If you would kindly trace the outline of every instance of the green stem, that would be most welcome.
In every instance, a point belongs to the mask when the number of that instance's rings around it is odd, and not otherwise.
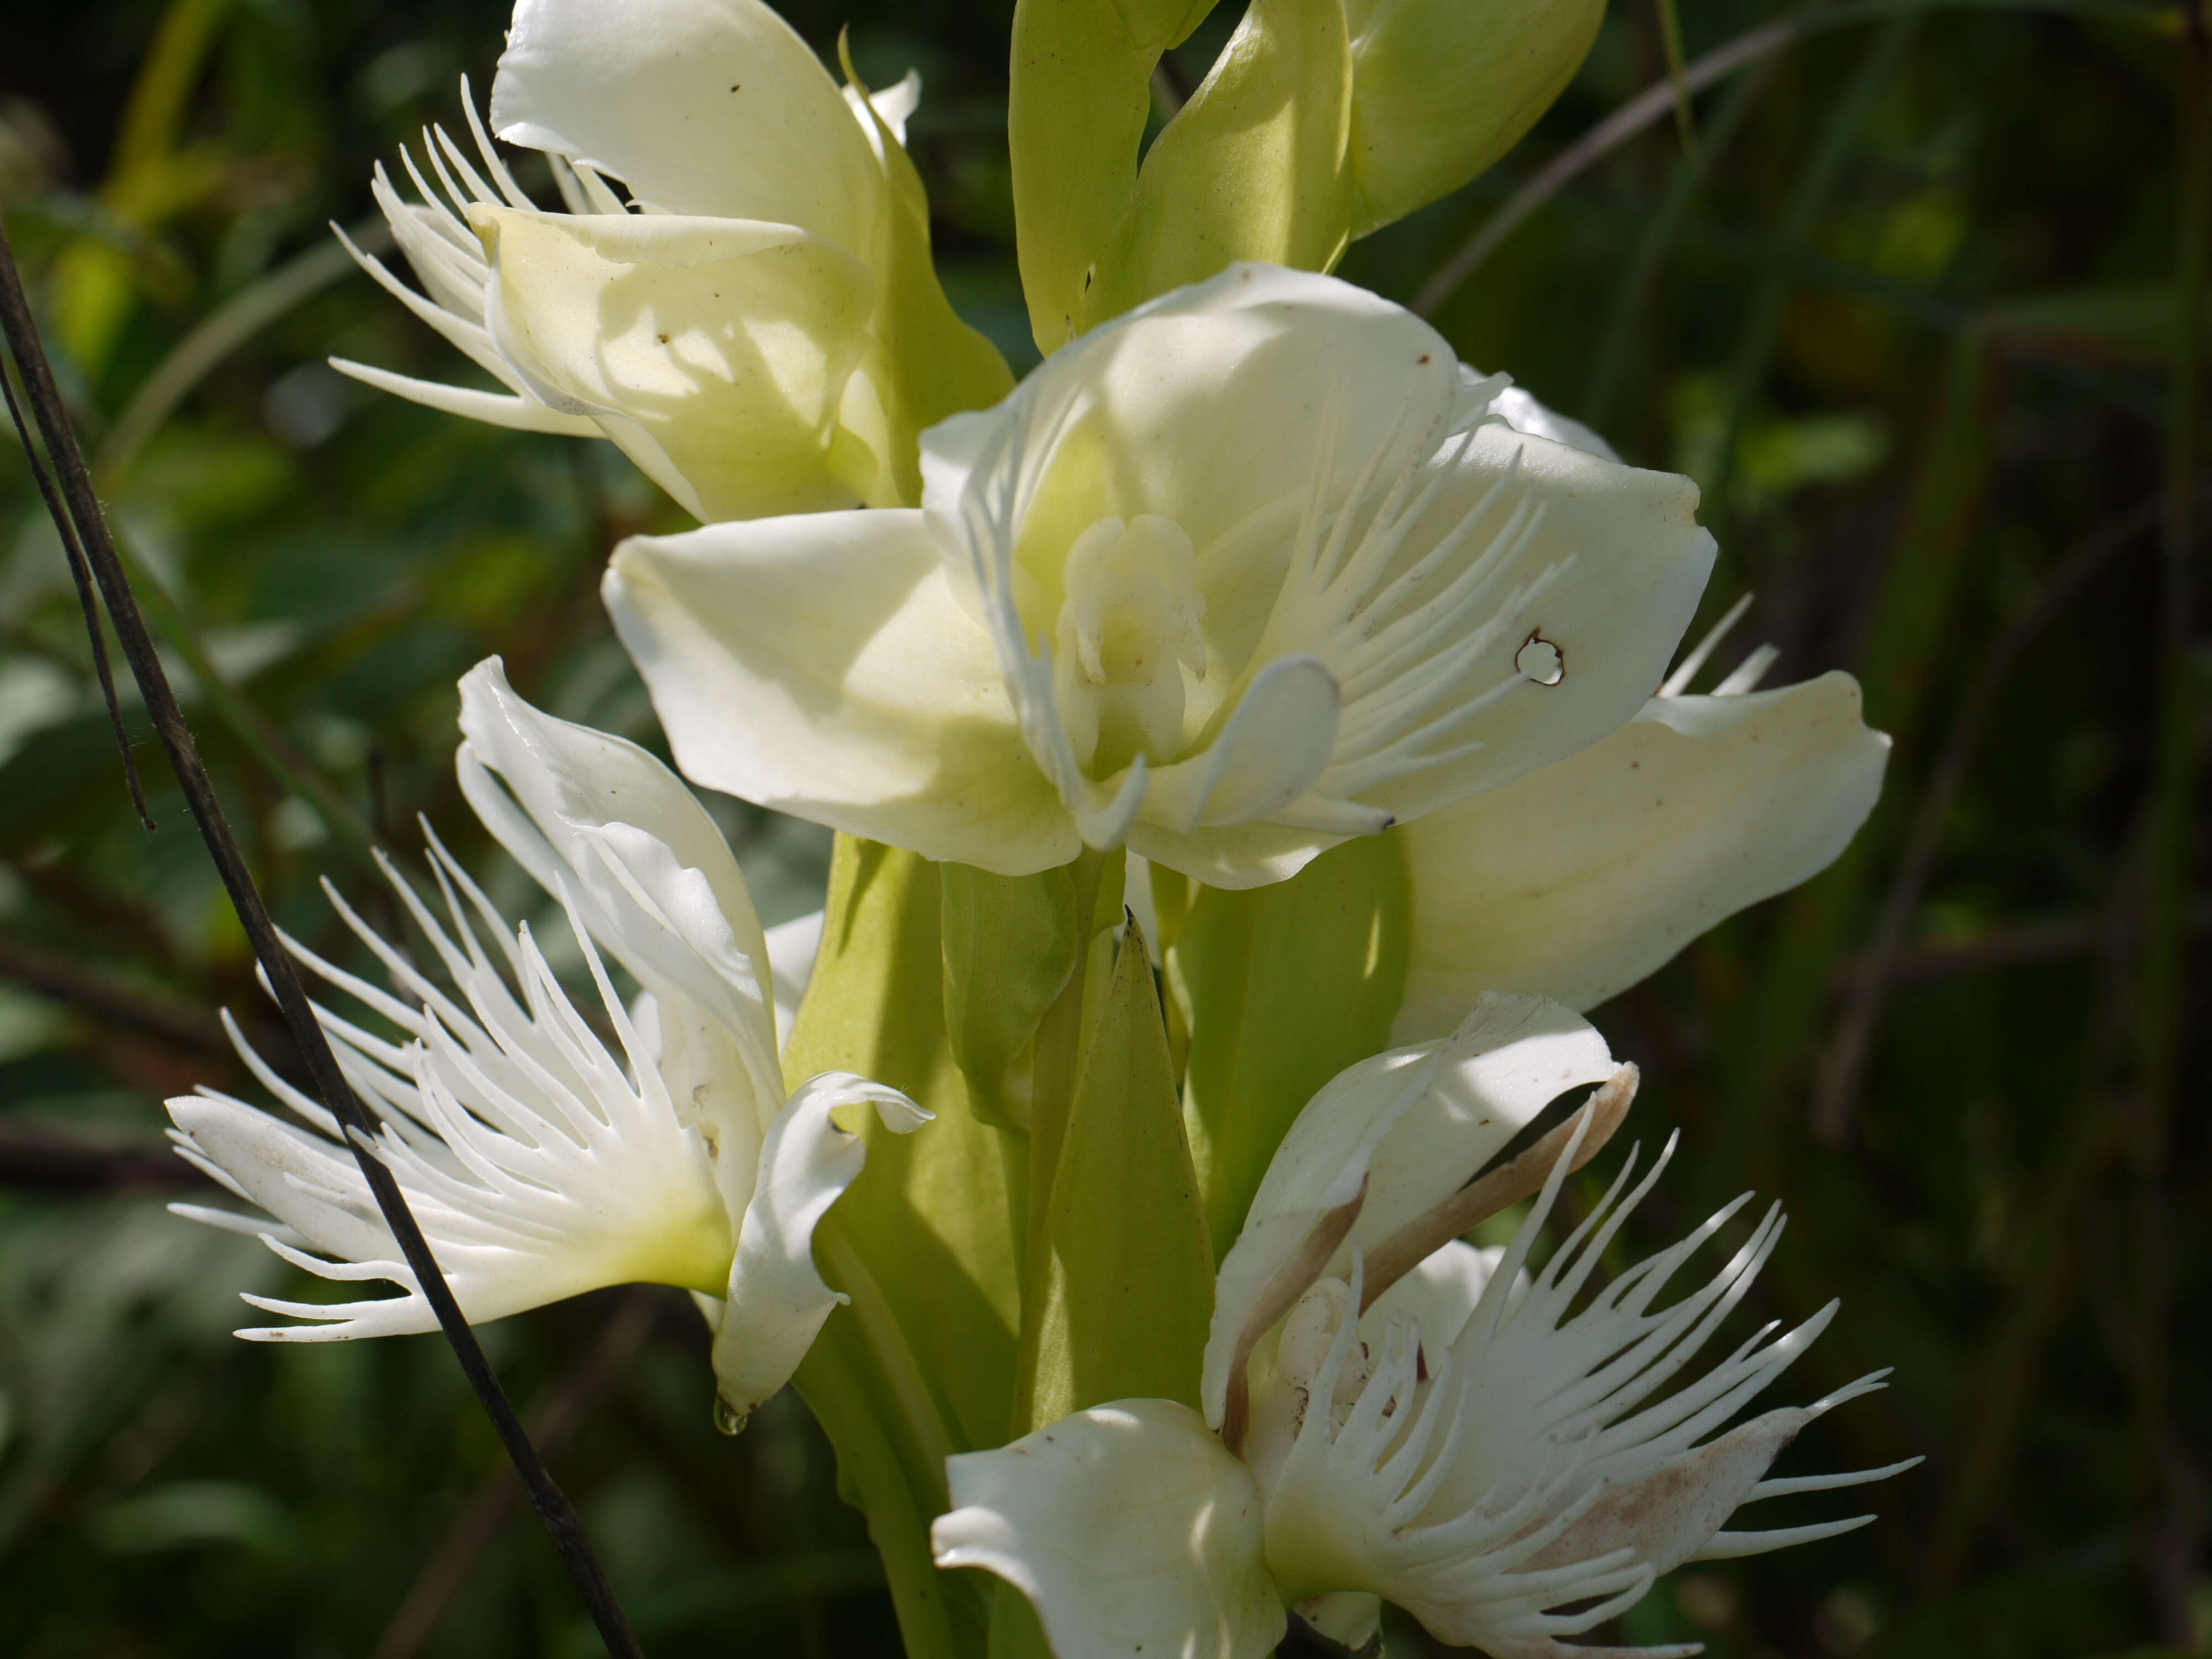
[[[882,1558],[905,1650],[911,1659],[972,1659],[981,1644],[975,1632],[965,1632],[950,1595],[957,1581],[937,1570],[927,1545],[930,1523],[945,1506],[940,1482],[922,1474],[922,1439],[935,1437],[880,1408],[898,1390],[869,1383],[883,1373],[861,1318],[842,1309],[825,1326],[793,1380],[836,1449],[841,1485],[866,1517],[871,1539]]]

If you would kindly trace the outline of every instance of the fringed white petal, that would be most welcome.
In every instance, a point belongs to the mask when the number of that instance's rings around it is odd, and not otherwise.
[[[1577,1015],[1538,998],[1484,995],[1450,1039],[1392,1051],[1349,1067],[1309,1102],[1285,1136],[1256,1193],[1243,1229],[1221,1265],[1201,1393],[1210,1422],[1222,1423],[1237,1352],[1251,1345],[1250,1323],[1261,1310],[1287,1310],[1279,1296],[1269,1301],[1269,1288],[1310,1238],[1322,1218],[1360,1197],[1358,1211],[1308,1272],[1340,1271],[1353,1243],[1370,1248],[1449,1197],[1482,1169],[1553,1101],[1579,1086],[1602,1081],[1616,1070],[1602,1037]]]
[[[885,502],[878,456],[840,427],[848,385],[867,349],[878,292],[867,264],[844,246],[783,222],[653,214],[577,216],[478,204],[468,215],[491,263],[483,317],[488,336],[519,385],[553,409],[588,416],[659,482],[667,468],[682,482],[678,499],[709,520]]]
[[[1272,598],[1261,567],[1281,559],[1254,520],[1274,521],[1278,543],[1296,526],[1278,504],[1304,499],[1312,486],[1311,447],[1302,439],[1325,404],[1400,465],[1449,402],[1457,369],[1442,340],[1411,314],[1332,278],[1242,264],[1097,329],[1053,357],[997,410],[954,417],[925,434],[925,505],[949,565],[972,579],[1033,757],[1094,846],[1116,846],[1141,817],[1150,830],[1147,855],[1219,885],[1279,878],[1343,835],[1292,830],[1279,815],[1309,795],[1310,729],[1237,759],[1204,759],[1274,658],[1298,651],[1252,652]],[[1185,750],[1094,778],[1079,763],[1052,682],[1054,619],[1063,599],[1057,565],[1089,526],[1115,514],[1152,514],[1174,523],[1196,549],[1207,665],[1187,691]],[[1274,687],[1284,701],[1261,725],[1328,702],[1328,672],[1304,672]],[[1188,763],[1154,804],[1146,797],[1165,760]],[[1367,451],[1330,469],[1323,487],[1344,488]],[[1261,817],[1275,833],[1255,838]]]
[[[1441,1357],[1464,1328],[1504,1255],[1504,1247],[1479,1248],[1462,1241],[1454,1241],[1436,1251],[1376,1299],[1362,1316],[1362,1336],[1371,1342],[1379,1340],[1393,1324],[1401,1324],[1418,1332],[1426,1351]]]
[[[1306,1286],[1285,1277],[1297,1273],[1308,1283],[1324,1269],[1352,1225],[1366,1188],[1369,1165],[1383,1139],[1431,1089],[1437,1072],[1439,1044],[1374,1056],[1340,1073],[1307,1104],[1282,1141],[1252,1201],[1244,1225],[1220,1266],[1201,1377],[1201,1399],[1207,1423],[1218,1429],[1224,1423],[1237,1366],[1249,1355],[1262,1323],[1281,1316]]]
[[[741,872],[720,830],[676,774],[635,744],[543,714],[513,692],[497,657],[480,664],[461,680],[463,742],[455,761],[463,791],[488,829],[548,890],[570,896],[596,939],[625,964],[656,999],[658,1066],[681,1120],[704,1135],[733,1224],[752,1196],[760,1139],[785,1103],[767,945]]]
[[[1325,538],[1311,506],[1261,653],[1306,651],[1320,658],[1343,687],[1344,708],[1331,766],[1313,784],[1315,795],[1380,806],[1402,822],[1511,781],[1601,738],[1633,715],[1658,683],[1701,592],[1714,554],[1712,538],[1695,525],[1696,489],[1687,479],[1627,467],[1487,420],[1445,441],[1425,468],[1374,481],[1372,498],[1337,507]]]
[[[1262,1469],[1270,1566],[1285,1594],[1294,1598],[1364,1589],[1403,1606],[1449,1641],[1571,1633],[1600,1620],[1548,1613],[1549,1607],[1596,1600],[1611,1615],[1648,1589],[1651,1575],[1624,1551],[1577,1560],[1561,1569],[1533,1559],[1562,1524],[1545,1509],[1549,1489],[1432,1519],[1441,1471],[1449,1467],[1469,1407],[1451,1360],[1425,1376],[1422,1341],[1408,1326],[1393,1326],[1378,1344],[1363,1342],[1349,1312],[1360,1285],[1356,1257],[1348,1295],[1324,1298],[1339,1310],[1326,1356],[1313,1370],[1291,1379],[1302,1407],[1289,1449]]]
[[[668,213],[763,220],[796,225],[855,249],[866,246],[885,197],[882,169],[850,107],[812,50],[761,0],[645,0],[615,9],[580,0],[520,0],[492,88],[491,124],[501,139],[555,154],[625,182],[635,198]],[[883,95],[901,125],[905,113],[895,88]]]
[[[1370,1164],[1369,1193],[1354,1237],[1370,1249],[1467,1183],[1556,1099],[1612,1077],[1619,1068],[1601,1034],[1573,1011],[1543,998],[1492,992],[1477,996],[1449,1039],[1437,1046],[1437,1068],[1431,1085],[1378,1146]]]
[[[425,128],[421,140],[437,185],[427,179],[410,149],[402,146],[400,160],[417,197],[411,202],[403,196],[380,162],[373,169],[372,194],[423,289],[420,294],[404,286],[380,259],[365,252],[335,223],[332,231],[362,270],[414,314],[508,389],[507,395],[444,385],[334,358],[331,366],[365,384],[435,409],[507,428],[568,435],[602,436],[601,428],[577,411],[552,409],[530,389],[495,344],[486,325],[490,264],[465,216],[472,207],[487,204],[532,208],[493,149],[464,76],[460,94],[480,161],[498,187],[494,189],[443,128]],[[592,211],[622,213],[620,204],[595,198],[580,204]],[[556,173],[567,193],[576,176]]]
[[[600,438],[605,434],[589,418],[553,410],[525,392],[503,393],[460,387],[401,374],[335,356],[328,361],[332,369],[371,387],[442,412],[511,429],[562,435]]]
[[[1474,1592],[1468,1560],[1433,1557],[1418,1565],[1416,1587],[1389,1590],[1439,1637],[1502,1652],[1556,1653],[1551,1644],[1602,1622],[1587,1606],[1565,1615],[1552,1609],[1608,1594],[1617,1612],[1660,1574],[1708,1548],[1729,1513],[1755,1495],[1766,1467],[1808,1420],[1861,1390],[1844,1390],[1810,1407],[1779,1410],[1709,1439],[1799,1354],[1827,1321],[1827,1312],[1779,1338],[1765,1329],[1699,1375],[1687,1369],[1745,1292],[1779,1236],[1779,1216],[1771,1211],[1712,1280],[1662,1310],[1652,1307],[1670,1279],[1743,1203],[1732,1204],[1685,1240],[1625,1271],[1577,1312],[1573,1310],[1613,1237],[1664,1167],[1664,1156],[1633,1189],[1634,1155],[1607,1195],[1529,1281],[1516,1279],[1559,1190],[1564,1159],[1450,1351],[1448,1371],[1459,1389],[1455,1443],[1431,1465],[1419,1528],[1453,1542],[1504,1513],[1523,1528],[1509,1549],[1514,1573],[1549,1588],[1506,1604]]]
[[[1210,884],[1237,888],[1283,878],[1326,847],[1499,786],[1594,741],[1632,716],[1658,684],[1713,556],[1689,480],[1622,466],[1589,435],[1494,379],[1467,381],[1444,342],[1411,314],[1325,276],[1238,265],[1101,326],[1054,355],[998,409],[953,417],[925,434],[924,507],[950,568],[970,579],[1030,755],[1093,847],[1120,842]],[[1146,588],[1133,557],[1102,586],[1098,562],[1074,557],[1148,523],[1150,543],[1181,548],[1193,575]],[[1055,662],[1070,615],[1092,615],[1103,602],[1120,605],[1133,642],[1118,670],[1091,651],[1080,677]],[[1100,744],[1097,703],[1121,714],[1119,741]]]
[[[401,891],[462,996],[422,996],[409,1046],[370,1052],[349,1023],[327,1013],[323,1022],[350,1081],[383,1121],[374,1151],[396,1176],[466,1316],[480,1322],[604,1285],[641,1280],[720,1290],[735,1247],[734,1232],[701,1136],[683,1126],[580,926],[578,933],[623,1054],[611,1053],[563,993],[526,930],[502,939],[513,984],[483,956],[452,885],[446,893],[453,939],[403,883]],[[240,1332],[252,1340],[309,1341],[432,1329],[436,1322],[392,1241],[352,1155],[318,1108],[305,1128],[222,1096],[197,1095],[169,1102],[182,1153],[281,1223],[263,1236],[283,1258],[335,1282],[389,1281],[398,1296],[326,1304],[247,1299],[302,1322]],[[393,951],[410,991],[429,983]],[[210,1212],[193,1218],[237,1230],[242,1219]],[[247,1048],[248,1063],[266,1079],[275,1077]]]
[[[1699,1372],[1692,1363],[1741,1298],[1780,1235],[1779,1214],[1771,1211],[1715,1277],[1662,1310],[1654,1305],[1688,1258],[1744,1206],[1740,1199],[1690,1235],[1588,1293],[1598,1265],[1668,1159],[1638,1180],[1633,1153],[1606,1196],[1532,1275],[1528,1257],[1582,1140],[1577,1132],[1510,1248],[1490,1257],[1455,1243],[1358,1316],[1365,1267],[1355,1238],[1342,1274],[1314,1283],[1259,1356],[1249,1456],[1264,1496],[1268,1565],[1279,1589],[1295,1604],[1355,1618],[1366,1595],[1406,1607],[1438,1639],[1519,1659],[1633,1652],[1645,1659],[1686,1650],[1587,1649],[1572,1640],[1632,1606],[1659,1575],[1687,1560],[1734,1557],[1835,1535],[1864,1522],[1864,1516],[1759,1533],[1723,1530],[1733,1510],[1759,1498],[1860,1485],[1911,1466],[1768,1480],[1765,1471],[1807,1422],[1880,1384],[1877,1374],[1804,1407],[1776,1409],[1729,1431],[1724,1426],[1825,1328],[1832,1307],[1784,1334],[1769,1326]],[[1294,1131],[1285,1149],[1303,1169],[1311,1153]]]

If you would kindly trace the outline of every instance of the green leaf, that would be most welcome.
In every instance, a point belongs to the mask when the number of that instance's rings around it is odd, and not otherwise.
[[[1157,984],[1140,930],[1126,931],[1088,1047],[1051,1190],[1034,1281],[1017,1429],[1041,1426],[1079,1409],[1123,1397],[1171,1398],[1195,1407],[1212,1297],[1213,1261],[1177,1097]]]
[[[1168,978],[1192,1032],[1186,1081],[1186,1116],[1212,1239],[1219,1255],[1234,1242],[1267,1166],[1294,1118],[1316,1092],[1346,1066],[1386,1048],[1404,988],[1409,938],[1408,878],[1399,838],[1387,835],[1357,838],[1319,857],[1290,881],[1247,890],[1200,890],[1168,960]]]
[[[1018,1279],[1026,1289],[1031,1285],[1028,1262],[1041,1251],[1047,1206],[1085,1061],[1089,1036],[1096,1028],[1110,980],[1115,947],[1115,929],[1124,915],[1123,899],[1127,861],[1125,855],[1086,849],[1069,868],[1073,888],[1073,913],[1085,920],[1072,974],[1037,1028],[1032,1072],[1029,1154],[1024,1211],[1018,1218],[1024,1247]]]
[[[1087,937],[1074,865],[1024,878],[1003,878],[963,864],[939,865],[942,910],[942,951],[945,1021],[952,1056],[969,1081],[970,1109],[996,1127],[1027,1130],[1030,1116],[1028,1069],[1020,1063],[1036,1036],[1039,1023],[1068,982],[1079,949]]]
[[[1567,86],[1587,54],[1606,12],[1603,0],[1399,0],[1399,3],[1352,6],[1353,104],[1350,150],[1361,202],[1351,234],[1359,238],[1454,191],[1480,173],[1518,142]]]

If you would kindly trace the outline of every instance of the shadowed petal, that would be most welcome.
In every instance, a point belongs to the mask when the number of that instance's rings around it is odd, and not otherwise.
[[[1471,996],[1492,988],[1522,991],[1587,1009],[1653,972],[1691,939],[1739,909],[1799,884],[1837,858],[1874,805],[1887,759],[1888,739],[1863,725],[1856,683],[1834,672],[1786,690],[1735,696],[1661,697],[1613,735],[1516,783],[1429,815],[1400,830],[1413,877],[1413,928],[1406,996],[1395,1035],[1414,1042],[1449,1028]]]
[[[1195,1659],[1259,1659],[1276,1647],[1287,1622],[1263,1560],[1260,1496],[1251,1476],[1187,1407],[1158,1400],[1130,1400],[1078,1413],[997,1450],[957,1455],[947,1461],[954,1509],[932,1526],[932,1547],[940,1568],[982,1567],[1020,1588],[1036,1608],[1057,1659],[1125,1659],[1138,1652]]]

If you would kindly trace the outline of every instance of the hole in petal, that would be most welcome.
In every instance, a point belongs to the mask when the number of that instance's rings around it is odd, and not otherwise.
[[[1565,678],[1565,654],[1555,643],[1544,638],[1539,631],[1532,631],[1516,655],[1515,666],[1523,678],[1537,684],[1548,687],[1559,684]]]

